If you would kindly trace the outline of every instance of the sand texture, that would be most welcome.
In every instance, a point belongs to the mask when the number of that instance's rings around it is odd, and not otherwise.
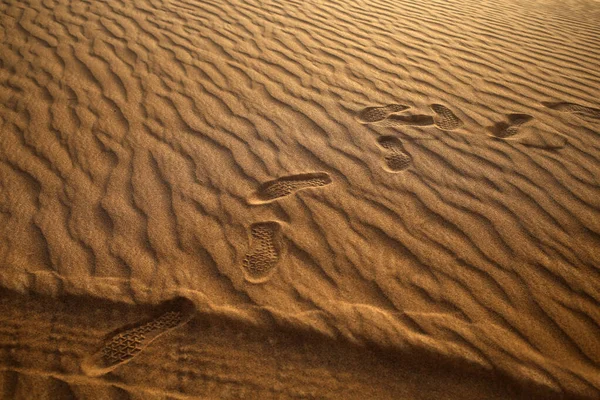
[[[0,399],[57,399],[326,398],[337,399],[600,399],[600,2],[589,0],[424,0],[288,0],[2,0],[0,10]]]

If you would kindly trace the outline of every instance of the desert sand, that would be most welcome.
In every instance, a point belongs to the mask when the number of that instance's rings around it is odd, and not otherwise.
[[[600,399],[600,2],[589,0],[369,0],[118,0],[2,0],[0,12],[0,399],[255,399],[312,398],[345,399]]]

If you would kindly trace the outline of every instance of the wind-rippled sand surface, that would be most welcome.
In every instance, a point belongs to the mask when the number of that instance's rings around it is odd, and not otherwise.
[[[377,1],[3,0],[0,5],[0,286],[3,290],[0,335],[0,387],[7,398],[148,399],[229,398],[598,399],[600,391],[600,3],[586,0],[492,1]]]

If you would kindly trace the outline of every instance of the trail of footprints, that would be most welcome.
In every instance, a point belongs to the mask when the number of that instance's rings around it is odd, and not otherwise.
[[[158,307],[155,317],[120,329],[109,337],[98,351],[85,359],[81,366],[83,372],[90,376],[101,376],[128,362],[159,337],[187,323],[196,314],[193,302],[184,298],[179,298],[165,303]],[[267,282],[275,272],[285,250],[281,223],[274,221],[253,222],[249,227],[249,240],[248,249],[241,265],[246,281],[256,284]],[[434,126],[447,132],[460,128],[464,124],[452,110],[442,104],[431,104],[430,108],[435,115],[399,115],[395,114],[409,110],[409,106],[398,104],[390,104],[385,106],[365,108],[357,113],[357,118],[360,123],[367,124],[376,123],[383,126]],[[280,200],[302,190],[324,187],[332,183],[330,175],[325,172],[312,172],[281,177],[261,184],[248,200],[249,204],[260,205]],[[383,151],[384,169],[394,174],[410,168],[413,159],[397,137],[387,135],[378,137],[377,142]],[[492,136],[499,139],[508,139],[519,133],[519,128],[533,120],[531,115],[514,113],[506,115],[504,120],[489,128]],[[564,102],[542,102],[544,106],[550,109],[596,120],[600,119],[600,109]]]
[[[357,120],[364,124],[369,124],[376,123],[381,126],[391,127],[406,126],[435,126],[440,129],[448,131],[460,128],[463,124],[461,120],[456,116],[452,110],[445,106],[440,104],[431,104],[430,107],[434,114],[433,116],[425,114],[405,114],[404,112],[410,109],[410,106],[399,104],[390,104],[383,106],[377,106],[367,107],[358,112],[356,116]]]
[[[359,111],[356,115],[357,120],[361,123],[366,124],[371,124],[375,123],[380,126],[389,127],[416,126],[425,127],[434,126],[441,130],[450,131],[458,129],[462,127],[463,123],[451,109],[441,104],[432,104],[428,107],[433,111],[434,115],[420,114],[400,114],[410,109],[410,106],[395,103],[382,106],[377,106],[367,107]],[[378,143],[385,151],[384,158],[384,168],[389,172],[397,173],[406,170],[412,163],[411,157],[406,151],[398,138],[391,136],[383,136],[378,139]]]
[[[367,107],[357,112],[356,119],[363,124],[374,124],[385,127],[418,126],[424,127],[434,126],[443,131],[451,131],[461,128],[465,123],[447,106],[440,104],[430,104],[429,107],[434,115],[418,114],[404,114],[411,107],[403,104],[394,103],[389,105]],[[384,157],[385,169],[391,172],[399,172],[408,168],[411,163],[411,158],[402,145],[399,139],[391,136],[383,136],[378,139],[379,145],[387,151]],[[518,113],[506,114],[504,120],[498,122],[488,128],[490,135],[498,139],[510,139],[519,133],[521,127],[529,123],[534,119],[531,115]],[[552,110],[564,113],[570,113],[586,119],[600,120],[600,109],[585,106],[574,103],[564,102],[542,102],[541,104]],[[548,149],[555,149],[560,147],[548,145]]]
[[[281,237],[282,227],[277,221],[267,221],[250,224],[248,250],[242,264],[246,281],[254,283],[264,283],[272,276],[280,260],[284,245]],[[420,114],[407,114],[411,106],[395,103],[386,105],[366,107],[356,113],[356,119],[362,124],[375,124],[388,127],[409,126],[434,126],[443,131],[453,131],[464,126],[463,121],[448,107],[442,104],[430,104],[429,107],[434,115]],[[258,205],[270,203],[291,195],[301,190],[323,187],[332,183],[331,177],[326,172],[313,172],[281,177],[261,184],[248,200],[249,204]],[[376,141],[383,151],[383,167],[387,172],[396,173],[404,171],[412,165],[412,158],[396,136],[381,136]],[[518,134],[521,127],[532,121],[533,117],[527,114],[506,114],[505,119],[488,128],[491,136],[500,139],[508,139]],[[600,119],[600,110],[571,103],[558,102],[556,103],[541,103],[546,107],[562,112],[568,112],[592,118]]]
[[[146,347],[159,337],[168,332],[183,325],[193,318],[195,311],[194,303],[184,298],[180,298],[161,305],[155,317],[149,320],[139,322],[131,326],[122,328],[117,332],[111,335],[97,352],[84,359],[81,365],[82,371],[89,376],[101,376],[128,362],[139,354]],[[257,284],[267,282],[275,272],[284,251],[284,245],[282,237],[282,227],[280,223],[275,221],[265,221],[250,224],[249,247],[242,263],[242,267],[246,281]],[[316,172],[286,176],[261,184],[250,200],[250,204],[265,204],[290,195],[300,190],[320,187],[328,185],[333,182],[328,173]]]
[[[284,250],[284,244],[282,238],[282,229],[281,224],[275,221],[264,221],[251,224],[249,228],[250,232],[248,250],[242,262],[242,268],[247,281],[253,283],[263,283],[269,280],[276,270]],[[323,187],[332,183],[331,177],[326,172],[312,172],[307,173],[285,176],[261,184],[248,200],[249,204],[258,205],[270,203],[291,195],[301,190]]]

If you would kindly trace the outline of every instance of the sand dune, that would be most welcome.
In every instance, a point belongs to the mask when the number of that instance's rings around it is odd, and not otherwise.
[[[52,398],[54,392],[77,398],[154,398],[231,397],[422,398],[508,398],[568,398],[600,398],[600,24],[600,3],[589,0],[414,1],[253,1],[223,0],[5,1],[0,4],[0,287],[5,289],[6,324],[0,340],[0,386],[10,398]],[[214,326],[227,327],[219,343],[203,339]],[[281,352],[262,373],[263,351]],[[190,307],[162,312],[176,297]],[[266,337],[284,341],[267,351]],[[112,358],[102,345],[122,355]]]

